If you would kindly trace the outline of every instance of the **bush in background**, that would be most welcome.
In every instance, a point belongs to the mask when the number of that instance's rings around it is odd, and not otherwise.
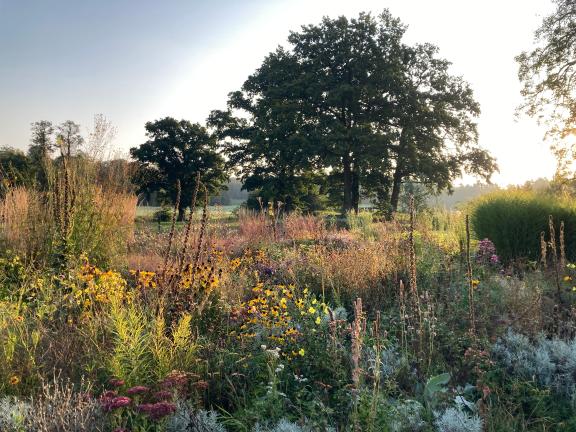
[[[565,225],[565,240],[567,257],[571,260],[576,260],[576,210],[573,206],[562,200],[553,196],[547,196],[525,191],[502,191],[483,196],[471,204],[471,221],[477,237],[483,239],[488,238],[493,242],[500,256],[505,262],[519,258],[527,258],[531,260],[538,260],[540,255],[540,232],[549,232],[549,215],[553,218],[557,236],[561,220]],[[555,244],[559,245],[558,237]]]

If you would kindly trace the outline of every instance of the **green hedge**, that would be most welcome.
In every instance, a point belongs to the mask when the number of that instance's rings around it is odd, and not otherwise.
[[[531,260],[538,260],[540,256],[540,232],[545,231],[547,240],[549,239],[548,218],[552,215],[558,238],[560,222],[564,220],[566,252],[568,259],[572,261],[576,258],[576,210],[573,204],[550,195],[544,195],[523,191],[512,191],[508,190],[487,194],[472,202],[470,210],[472,227],[478,239],[489,238],[494,244],[501,259],[506,262],[518,258],[527,258]]]

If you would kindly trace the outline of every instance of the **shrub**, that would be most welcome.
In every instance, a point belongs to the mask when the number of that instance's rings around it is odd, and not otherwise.
[[[529,380],[535,380],[537,384],[543,387],[549,387],[556,394],[568,398],[574,398],[576,394],[576,339],[569,341],[564,341],[556,338],[552,339],[545,339],[542,335],[532,342],[525,336],[509,330],[507,334],[496,342],[492,350],[495,358],[513,377]]]
[[[518,258],[527,258],[533,260],[538,260],[540,253],[540,232],[548,232],[548,217],[552,216],[556,226],[556,233],[559,234],[559,225],[562,220],[565,225],[565,239],[567,256],[571,260],[576,259],[576,208],[552,196],[545,196],[523,191],[502,191],[483,196],[474,202],[471,209],[471,220],[473,228],[478,238],[488,238],[493,242],[502,259],[508,261]]]
[[[173,214],[173,209],[165,206],[154,212],[152,217],[153,221],[158,222],[167,222],[171,221]]]

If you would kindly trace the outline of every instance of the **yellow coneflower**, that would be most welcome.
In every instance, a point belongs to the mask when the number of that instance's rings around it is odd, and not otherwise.
[[[11,377],[9,381],[10,385],[14,386],[20,383],[20,378],[17,376],[15,375]]]

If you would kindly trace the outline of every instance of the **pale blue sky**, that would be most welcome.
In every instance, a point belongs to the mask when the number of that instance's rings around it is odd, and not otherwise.
[[[114,144],[121,152],[144,141],[144,122],[168,115],[203,122],[210,110],[225,107],[227,93],[239,88],[247,76],[257,68],[266,54],[285,41],[289,30],[298,30],[300,25],[320,22],[321,16],[356,15],[361,11],[379,12],[386,7],[410,26],[406,38],[411,42],[433,42],[439,46],[441,55],[453,62],[452,70],[470,82],[481,105],[482,113],[479,122],[481,144],[497,157],[501,170],[493,179],[500,184],[517,183],[541,176],[551,176],[555,166],[547,145],[542,142],[543,131],[529,119],[514,121],[514,110],[520,101],[515,55],[531,46],[533,32],[553,5],[547,0],[388,0],[240,0],[234,1],[152,0],[0,0],[0,146],[28,147],[30,122],[45,119],[57,123],[71,118],[88,128],[95,113],[102,113],[117,126],[119,132]]]

